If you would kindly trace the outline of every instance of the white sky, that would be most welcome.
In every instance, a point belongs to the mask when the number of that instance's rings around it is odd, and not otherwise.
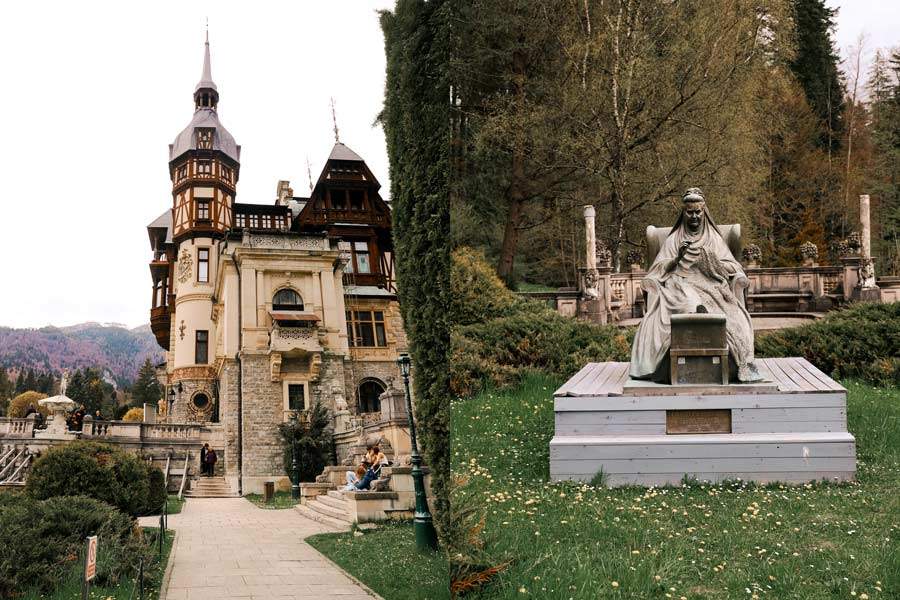
[[[329,97],[335,97],[341,140],[361,155],[382,183],[382,194],[387,198],[389,185],[383,131],[372,124],[383,104],[384,48],[376,10],[393,6],[392,0],[305,0],[301,2],[179,2],[8,2],[0,5],[0,176],[0,257],[0,325],[23,327],[72,324],[85,321],[119,322],[133,327],[148,322],[151,290],[148,263],[151,257],[145,226],[171,205],[167,147],[193,115],[192,93],[201,73],[205,18],[209,18],[213,76],[220,93],[219,118],[242,146],[238,202],[272,203],[277,180],[289,178],[297,196],[308,191],[307,156],[316,178],[333,143]],[[862,30],[867,33],[869,50],[900,44],[900,3],[886,0],[827,0],[827,5],[840,7],[836,40],[843,56]]]
[[[363,157],[380,182],[385,199],[390,195],[383,130],[372,125],[383,104],[385,68],[383,40],[376,10],[394,6],[392,0],[307,0],[300,2],[5,2],[0,5],[0,224],[0,325],[19,327],[72,324],[86,321],[117,322],[133,327],[149,321],[151,283],[148,266],[151,253],[145,226],[172,204],[167,147],[193,116],[193,90],[201,75],[205,21],[209,18],[212,73],[220,94],[219,117],[242,147],[237,202],[274,203],[277,179],[290,179],[296,196],[308,194],[307,156],[316,179],[334,142],[329,97],[335,98],[341,140]]]
[[[825,4],[831,8],[837,8],[839,12],[836,19],[837,26],[834,36],[835,42],[843,60],[842,69],[848,73],[853,67],[850,59],[858,43],[860,34],[864,34],[862,65],[861,69],[863,77],[868,71],[868,67],[877,48],[887,49],[900,46],[900,3],[896,0],[826,0]],[[861,76],[860,83],[864,80]]]

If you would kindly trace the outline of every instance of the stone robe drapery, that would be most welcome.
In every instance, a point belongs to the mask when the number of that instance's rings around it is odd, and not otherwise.
[[[745,276],[740,265],[733,256],[724,240],[704,208],[701,229],[696,235],[686,231],[684,219],[680,219],[666,239],[642,283],[642,288],[647,294],[646,309],[633,343],[630,370],[631,378],[662,380],[667,376],[667,370],[662,368],[670,347],[672,314],[697,312],[697,307],[702,304],[709,313],[720,313],[726,316],[726,334],[729,352],[738,367],[738,380],[753,381],[759,378],[753,362],[753,332],[750,316],[740,298],[735,295],[733,282]],[[666,266],[677,257],[680,246],[686,240],[692,242],[676,268],[666,273]]]

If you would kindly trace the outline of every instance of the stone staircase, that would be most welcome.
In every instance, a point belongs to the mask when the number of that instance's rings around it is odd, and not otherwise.
[[[11,445],[0,448],[0,484],[12,486],[20,486],[24,485],[33,457],[27,446]]]
[[[342,492],[332,489],[325,494],[321,494],[303,504],[298,504],[295,508],[306,517],[340,531],[345,531],[353,521],[347,500]]]
[[[226,482],[224,477],[201,477],[191,480],[190,489],[183,495],[190,498],[236,498],[240,497],[237,493],[233,491],[230,485]]]

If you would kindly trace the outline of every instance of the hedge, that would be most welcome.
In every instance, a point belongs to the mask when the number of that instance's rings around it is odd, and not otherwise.
[[[152,468],[137,457],[106,444],[90,441],[75,441],[68,444],[51,447],[36,460],[30,471],[26,486],[26,493],[36,499],[45,499],[57,496],[86,496],[109,503],[129,515],[136,516],[153,512],[161,506],[160,496],[165,497],[162,480],[155,476],[151,478]]]
[[[85,537],[96,534],[102,540],[98,548],[96,585],[114,585],[134,573],[140,557],[149,558],[150,549],[144,544],[132,518],[101,501],[84,497],[56,497],[45,500],[37,500],[27,495],[0,493],[0,597],[8,598],[34,588],[50,592],[56,583],[65,577],[76,561],[80,560]]]
[[[385,129],[391,184],[393,234],[400,304],[413,362],[415,413],[419,436],[426,459],[433,473],[434,516],[439,535],[448,526],[449,436],[449,381],[447,369],[450,320],[448,316],[449,288],[449,266],[448,233],[450,225],[448,199],[449,147],[450,133],[447,101],[449,53],[449,2],[438,0],[425,3],[415,0],[398,0],[393,11],[382,11],[380,21],[385,39],[386,66],[385,104],[380,119]]]
[[[859,378],[875,385],[900,385],[900,302],[883,304],[864,303],[828,313],[825,317],[803,326],[781,330],[756,336],[756,356],[763,357],[802,356],[834,378]]]

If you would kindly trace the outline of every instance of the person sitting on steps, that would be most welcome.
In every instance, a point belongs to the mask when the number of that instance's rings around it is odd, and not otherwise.
[[[346,486],[342,489],[346,491],[351,491],[356,489],[355,484],[361,480],[365,475],[367,468],[361,464],[354,470],[356,471],[350,470],[346,471]]]

